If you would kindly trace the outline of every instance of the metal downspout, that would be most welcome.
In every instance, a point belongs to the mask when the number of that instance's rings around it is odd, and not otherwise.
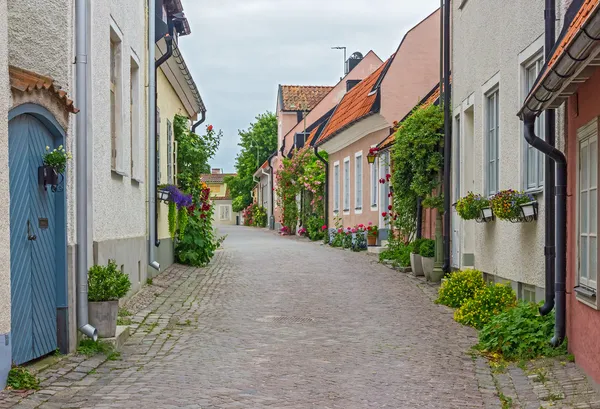
[[[201,115],[202,115],[200,120],[194,124],[193,125],[191,129],[192,133],[196,133],[195,131],[198,126],[205,122],[206,117],[206,113],[205,111],[201,111]]]
[[[555,289],[556,314],[555,323],[555,334],[551,341],[552,346],[558,346],[564,341],[566,330],[566,236],[567,232],[566,215],[567,209],[566,204],[567,182],[567,163],[565,155],[560,151],[535,135],[535,123],[536,117],[533,115],[529,115],[523,118],[525,129],[525,138],[529,144],[546,155],[551,158],[556,165],[556,186],[555,190],[556,198],[556,266]]]
[[[545,156],[544,195],[545,221],[545,243],[544,247],[545,265],[545,304],[539,309],[540,315],[546,315],[551,312],[555,304],[554,296],[555,292],[555,265],[556,251],[555,216],[556,212],[555,193],[555,169],[554,162],[549,156]],[[555,0],[546,0],[545,21],[545,57],[547,62],[551,57],[555,43],[555,23],[556,17]],[[548,145],[555,147],[555,110],[545,110],[545,139]]]
[[[416,239],[421,239],[422,237],[422,216],[423,212],[422,203],[422,199],[418,197],[417,202],[417,213],[416,224],[417,228],[416,233]]]
[[[173,50],[173,38],[168,34],[164,37],[167,48],[166,53],[159,58],[155,63],[153,68],[154,70],[154,76],[153,80],[154,88],[153,98],[154,102],[154,115],[156,115],[156,107],[158,95],[157,90],[157,83],[156,70],[172,56]],[[156,164],[158,163],[157,156],[158,154],[156,144],[157,144],[156,137],[159,133],[158,124],[155,117],[154,121],[154,125],[150,124],[150,129],[154,129],[154,134],[152,138],[154,147],[153,156],[153,163],[151,167],[154,171],[154,176],[150,178],[153,185],[152,191],[156,196],[157,187],[158,185]],[[155,241],[154,246],[159,247],[161,242],[158,236],[158,231],[157,227],[158,221],[158,214],[156,202],[156,199],[150,202],[154,204],[154,211],[150,213],[154,218],[154,235],[152,235]],[[159,272],[160,266],[157,263]]]
[[[270,183],[269,187],[270,191],[270,197],[271,211],[269,224],[269,228],[274,231],[274,225],[275,227],[274,220],[274,169],[271,162],[274,156],[272,156],[268,159],[268,163],[270,171],[271,176],[270,179]]]
[[[98,337],[98,331],[88,323],[88,284],[87,275],[90,264],[89,254],[90,241],[87,233],[93,231],[90,225],[93,221],[89,217],[92,213],[92,169],[90,165],[90,152],[92,147],[88,140],[90,135],[87,131],[88,105],[88,36],[88,0],[76,0],[76,79],[76,98],[79,112],[76,118],[76,147],[77,151],[76,162],[76,199],[77,271],[77,296],[77,327],[80,332],[96,341]]]
[[[324,224],[329,228],[328,212],[329,206],[329,196],[328,192],[329,182],[329,172],[328,161],[323,158],[323,157],[319,155],[318,148],[317,146],[314,146],[314,151],[315,155],[325,166],[325,173],[324,196]]]
[[[156,239],[157,233],[157,221],[156,217],[157,211],[156,194],[157,190],[156,169],[156,128],[157,124],[156,115],[156,80],[155,57],[155,21],[156,15],[155,4],[155,0],[148,0],[148,107],[149,112],[148,119],[148,167],[149,171],[148,178],[148,191],[149,213],[148,222],[149,228],[148,251],[148,264],[155,270],[160,271],[160,265],[156,260],[155,244],[152,241]]]
[[[269,189],[272,183],[272,178],[271,173],[267,172],[262,168],[261,167],[261,172],[262,174],[267,176],[268,178],[267,186]],[[272,190],[270,191],[269,202],[272,203]],[[270,167],[270,160],[268,160],[269,165]],[[264,197],[263,200],[264,202]]]
[[[445,0],[444,5],[444,31],[443,41],[444,73],[444,85],[443,89],[444,93],[444,173],[443,177],[444,205],[443,234],[444,261],[443,268],[444,273],[449,273],[451,268],[450,258],[451,246],[450,240],[451,220],[451,179],[452,139],[451,116],[450,109],[451,99],[450,76],[450,30],[451,0]]]

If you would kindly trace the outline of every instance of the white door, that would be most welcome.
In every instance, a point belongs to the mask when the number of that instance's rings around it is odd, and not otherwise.
[[[461,176],[462,159],[460,153],[461,131],[461,126],[460,115],[455,118],[455,123],[453,159],[453,187],[452,191],[453,193],[452,204],[461,198],[461,188],[460,184]],[[461,225],[462,221],[457,212],[455,207],[452,205],[452,232],[451,243],[452,247],[451,258],[451,265],[455,268],[460,268],[461,246]]]

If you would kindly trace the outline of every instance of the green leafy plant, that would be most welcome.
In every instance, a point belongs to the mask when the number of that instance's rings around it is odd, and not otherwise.
[[[479,333],[479,340],[478,349],[492,353],[500,353],[506,360],[525,360],[537,358],[541,356],[551,356],[562,355],[566,353],[566,347],[555,348],[551,347],[548,341],[553,336],[554,326],[554,312],[545,316],[540,316],[538,310],[541,304],[520,302],[516,307],[506,310],[491,318],[489,322]]]
[[[175,203],[171,201],[171,202],[168,203],[168,226],[170,235],[173,240],[175,237],[176,230],[177,216],[177,208]]]
[[[113,350],[113,346],[107,342],[99,341],[94,341],[88,338],[84,338],[86,339],[81,340],[77,348],[77,353],[81,355],[92,356],[99,354],[110,354]]]
[[[430,239],[423,239],[420,244],[419,249],[419,254],[423,257],[431,258],[435,256],[435,241]]]
[[[187,225],[189,221],[189,217],[188,210],[187,208],[182,208],[182,209],[178,211],[179,236],[179,240],[181,240],[184,238]]]
[[[32,374],[26,369],[22,367],[13,367],[8,374],[7,383],[7,387],[14,390],[36,390],[40,389],[40,384],[39,380],[36,376]]]
[[[350,231],[345,231],[343,234],[343,245],[342,245],[344,249],[348,249],[352,248],[353,240],[352,235]]]
[[[112,301],[117,300],[125,296],[131,287],[131,283],[128,275],[121,272],[114,261],[110,260],[107,266],[96,265],[90,268],[88,275],[88,300],[93,302]]]
[[[414,239],[410,244],[411,248],[411,252],[414,254],[420,254],[421,245],[424,241],[426,239]]]
[[[437,303],[454,308],[459,308],[470,299],[474,297],[476,293],[483,290],[486,285],[481,271],[473,269],[468,269],[451,273],[441,285],[438,294]]]
[[[308,236],[312,241],[316,241],[324,239],[325,236],[327,232],[326,228],[324,231],[323,226],[324,222],[323,218],[319,217],[315,215],[311,215],[308,219],[306,223],[306,227]]]
[[[460,217],[464,220],[472,220],[476,219],[480,216],[483,209],[490,206],[490,202],[489,199],[485,198],[478,194],[474,194],[473,192],[468,192],[467,196],[464,197],[458,200],[455,206],[457,212]]]
[[[525,204],[534,200],[532,195],[510,189],[508,190],[504,190],[497,193],[490,199],[490,203],[493,210],[494,214],[498,219],[505,220],[518,219],[522,214],[521,210],[519,205]]]
[[[496,315],[516,305],[516,295],[513,289],[508,285],[498,283],[488,285],[475,293],[474,297],[469,299],[459,308],[454,312],[454,319],[461,324],[471,326],[477,329],[481,329],[485,325]]]
[[[52,168],[58,173],[62,174],[65,172],[66,168],[67,161],[72,159],[72,155],[66,152],[62,144],[57,148],[51,150],[49,146],[46,146],[46,153],[44,153],[42,158],[44,165]]]
[[[367,249],[367,240],[366,233],[367,231],[364,225],[361,224],[351,229],[351,231],[354,235],[354,239],[352,243],[352,250],[356,252],[362,251]]]

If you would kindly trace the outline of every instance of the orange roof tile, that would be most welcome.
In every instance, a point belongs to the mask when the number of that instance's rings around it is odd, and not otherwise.
[[[73,104],[73,101],[67,97],[67,93],[62,90],[60,86],[56,85],[51,77],[43,76],[34,72],[11,66],[9,66],[9,74],[11,87],[22,92],[32,92],[36,90],[47,90],[55,95],[61,102],[67,111],[73,113],[80,112]]]
[[[393,58],[393,56],[376,70],[349,91],[342,99],[319,138],[317,144],[322,143],[334,136],[346,127],[372,113],[372,110],[377,99],[378,92],[372,92],[380,77]]]
[[[380,143],[377,147],[380,150],[386,149],[393,145],[395,139],[396,131],[400,128],[402,123],[410,114],[410,113],[398,123],[396,123],[391,132],[389,136]],[[433,91],[425,100],[421,102],[418,106],[422,108],[426,108],[430,106],[436,102],[440,97],[440,88],[438,83]]]
[[[281,85],[281,91],[282,109],[285,111],[310,111],[334,88],[330,86],[309,86],[287,85]]]

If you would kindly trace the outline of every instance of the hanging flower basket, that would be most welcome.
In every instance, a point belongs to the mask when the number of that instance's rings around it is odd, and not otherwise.
[[[38,182],[47,192],[47,186],[50,185],[52,192],[63,191],[64,173],[66,170],[67,161],[72,159],[72,155],[66,151],[62,145],[52,150],[46,145],[46,151],[42,156],[43,166],[38,167]]]
[[[532,195],[510,189],[501,191],[494,195],[490,200],[494,215],[502,220],[507,220],[515,223],[537,221],[537,203]]]
[[[486,223],[495,220],[495,215],[494,217],[493,209],[490,207],[486,207],[481,209],[479,216],[474,220],[479,223]]]
[[[456,210],[459,216],[464,220],[478,220],[487,218],[483,216],[483,209],[489,208],[490,204],[488,199],[481,196],[472,192],[468,192],[467,196],[460,199],[454,204]],[[492,214],[488,214],[489,217],[493,216]]]

